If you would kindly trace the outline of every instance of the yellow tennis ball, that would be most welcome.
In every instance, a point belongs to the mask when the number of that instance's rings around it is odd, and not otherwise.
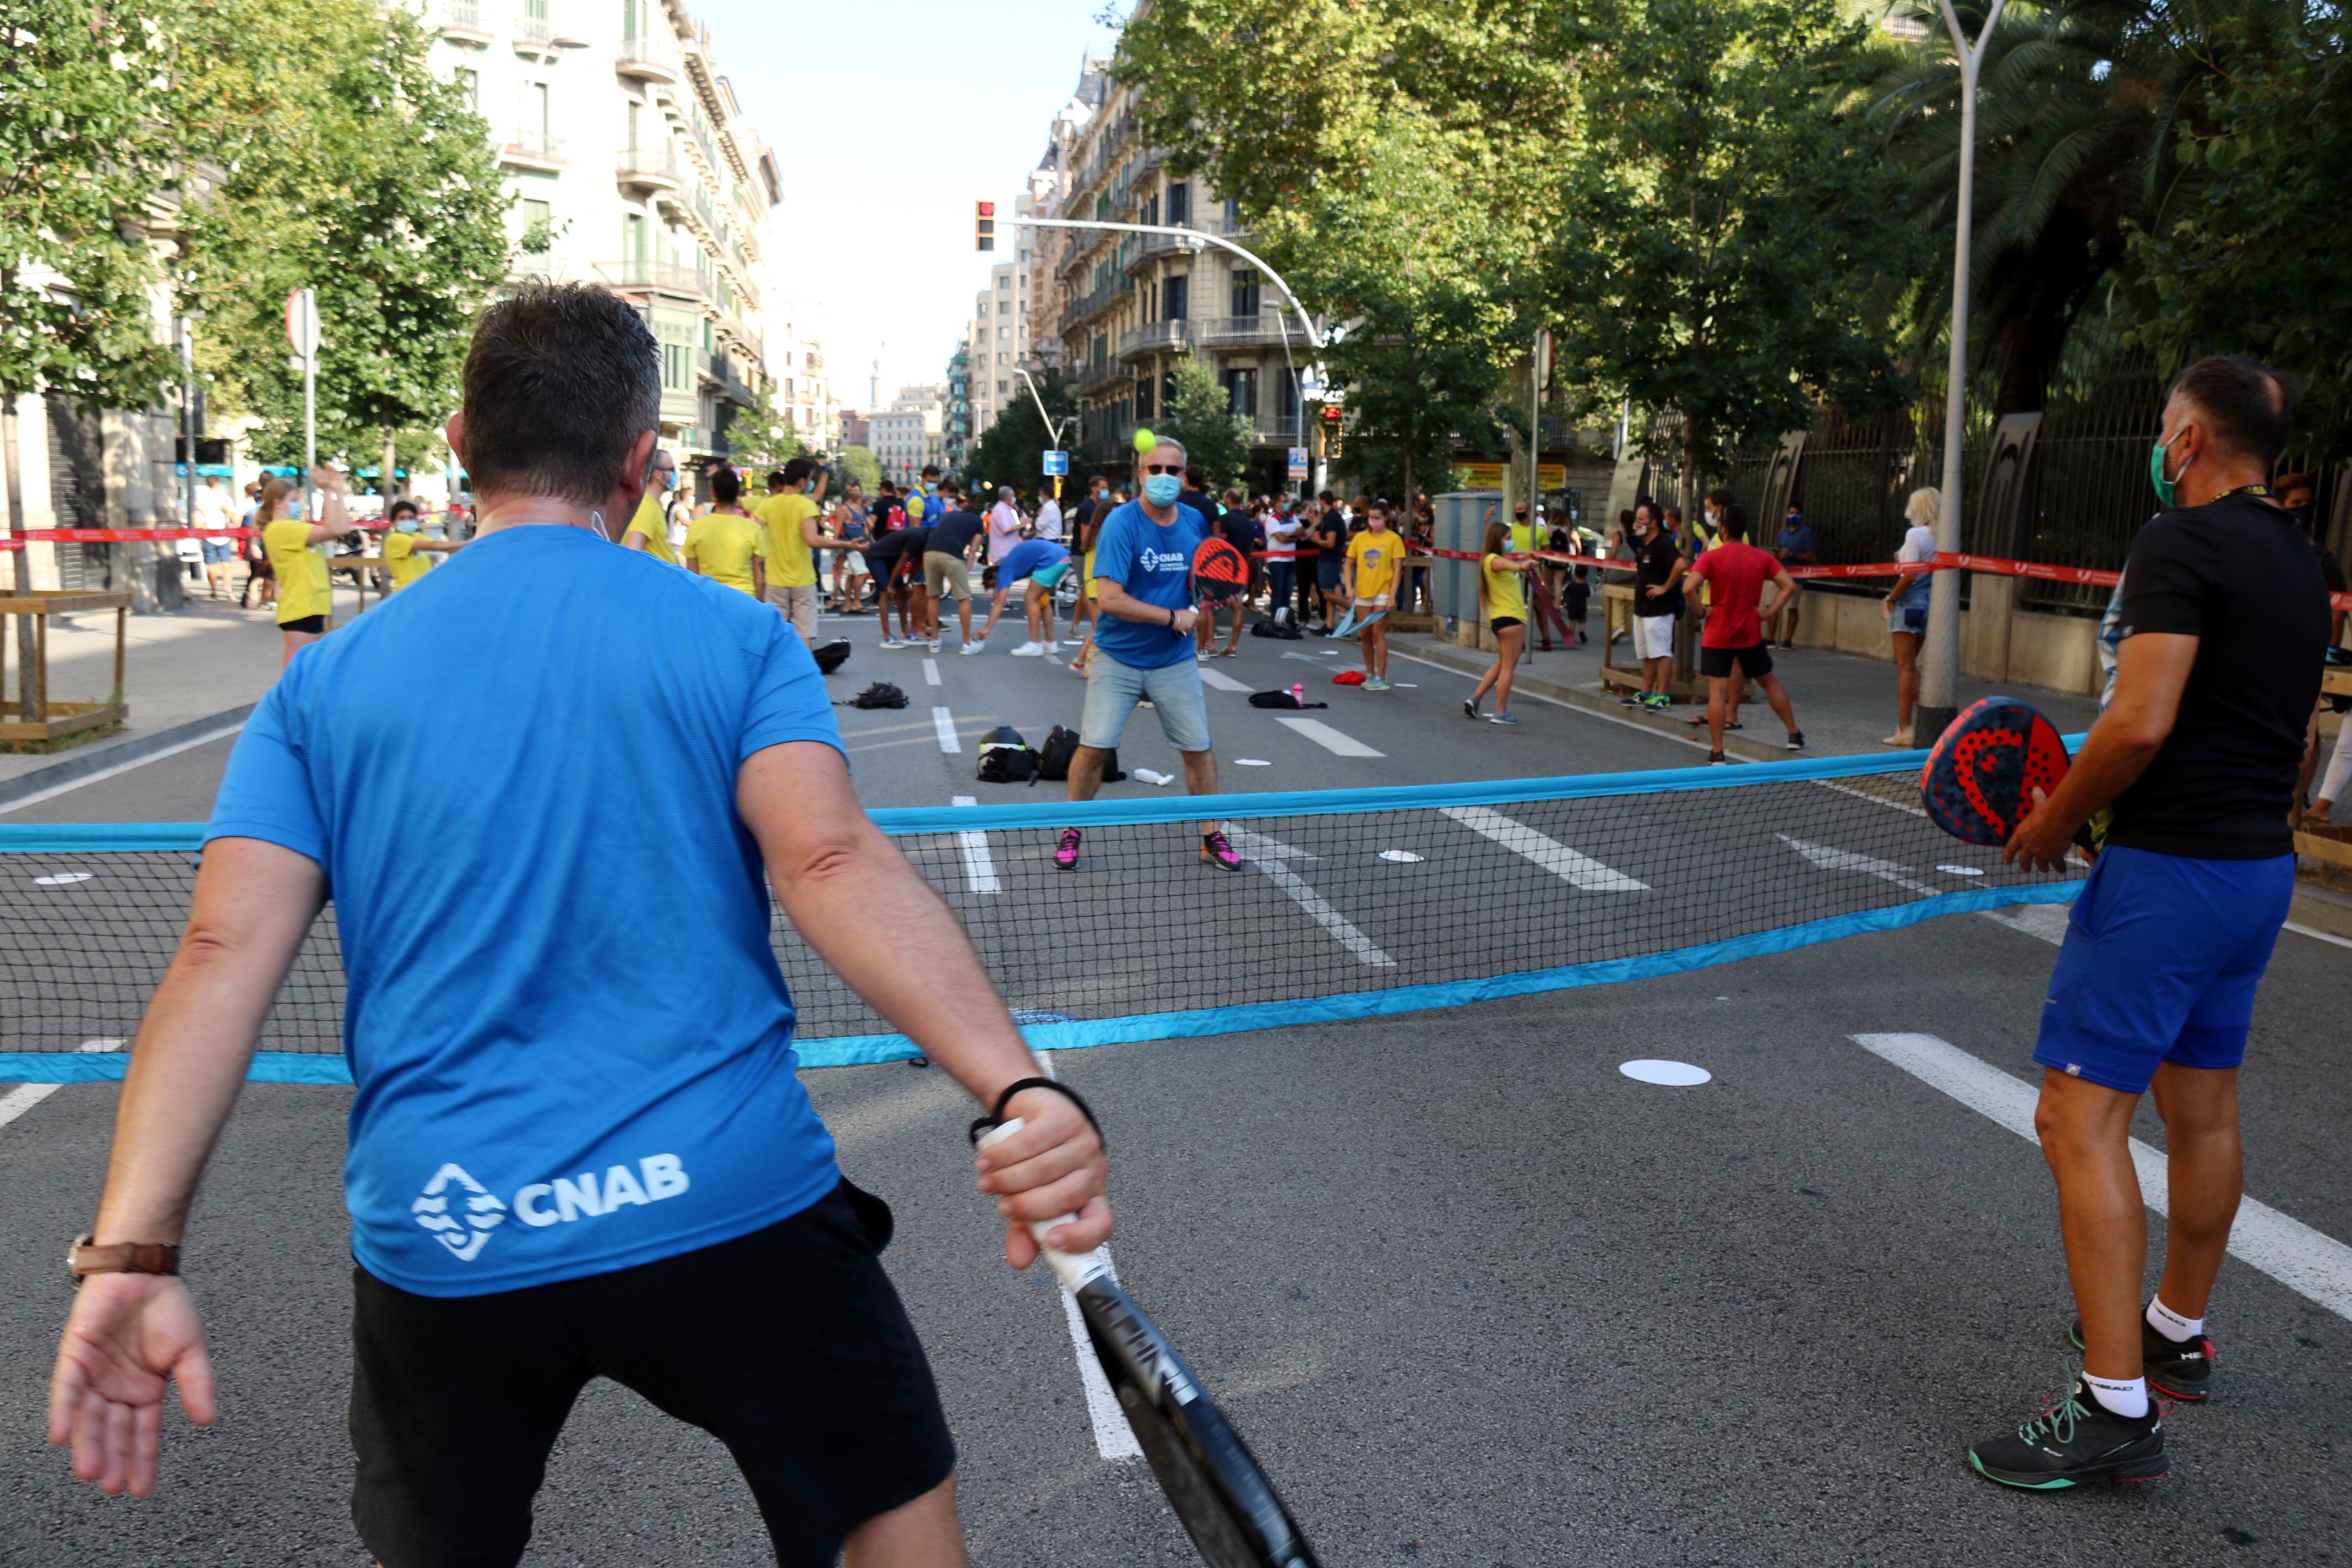
[[[1148,454],[1156,448],[1159,443],[1156,435],[1148,427],[1138,427],[1133,437],[1133,446],[1138,454]]]

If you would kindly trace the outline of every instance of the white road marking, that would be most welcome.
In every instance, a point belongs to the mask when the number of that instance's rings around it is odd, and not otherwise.
[[[940,687],[943,683],[936,658],[925,658],[922,661],[922,667],[927,686]]]
[[[2336,1314],[2352,1320],[2352,1247],[2249,1196],[2242,1199],[2228,1247],[2231,1255]],[[1851,1036],[1854,1042],[2025,1139],[2039,1143],[2032,1121],[2038,1095],[2034,1087],[1933,1036],[1921,1034],[1870,1034]],[[2135,1138],[2129,1145],[2146,1206],[2158,1213],[2168,1213],[2168,1193],[2165,1155]]]
[[[1987,919],[2056,945],[2063,943],[2072,905],[2042,903],[2014,906],[2009,908],[1979,911]]]
[[[964,831],[958,834],[966,868],[969,891],[975,894],[996,894],[1002,892],[1001,885],[993,866],[986,833],[982,831]],[[956,795],[951,797],[951,805],[958,807],[976,806],[979,803],[976,796]]]
[[[1225,674],[1221,670],[1203,666],[1200,670],[1200,676],[1204,685],[1216,689],[1232,692],[1249,692],[1254,689],[1250,685]]]
[[[1230,841],[1244,860],[1256,867],[1365,965],[1393,968],[1395,961],[1328,902],[1286,863],[1291,859],[1315,859],[1314,854],[1227,822],[1224,826]]]
[[[1108,1461],[1142,1458],[1140,1447],[1095,1353],[1083,1317],[1073,1296],[1057,1286],[1055,1292],[1062,1301],[1066,1326],[1071,1337],[1098,1454]],[[1032,1051],[1044,1077],[1059,1081],[1050,1052]],[[1116,1269],[1107,1243],[1098,1252],[1114,1282],[1117,1279]]]
[[[932,710],[934,727],[939,745],[944,753],[961,753],[961,748],[954,726],[951,710],[943,706],[935,706]]]
[[[1826,870],[1856,872],[1871,876],[1924,895],[1935,895],[1942,891],[1908,878],[1904,868],[1855,852],[1835,848],[1786,835],[1774,835],[1811,863]]]
[[[2352,940],[2294,921],[2285,921],[2284,929],[2305,936],[2346,948],[2352,948]]]
[[[1381,757],[1385,754],[1317,720],[1277,716],[1277,721],[1337,755],[1347,757]]]
[[[0,1097],[0,1126],[7,1125],[66,1086],[62,1084],[24,1084]],[[93,1038],[83,1043],[75,1048],[82,1052],[114,1051],[128,1044],[122,1038]]]
[[[0,814],[5,814],[46,801],[67,793],[240,732],[246,721],[240,720],[179,742],[79,776],[0,805]]]
[[[1486,806],[1440,807],[1441,813],[1587,891],[1648,891],[1648,885],[1623,874],[1514,819]]]

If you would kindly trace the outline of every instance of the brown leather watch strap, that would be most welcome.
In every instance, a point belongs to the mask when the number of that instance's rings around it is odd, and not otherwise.
[[[175,1245],[148,1242],[94,1245],[89,1235],[77,1239],[68,1254],[68,1269],[77,1281],[88,1274],[101,1272],[126,1272],[169,1276],[179,1273],[179,1247]]]

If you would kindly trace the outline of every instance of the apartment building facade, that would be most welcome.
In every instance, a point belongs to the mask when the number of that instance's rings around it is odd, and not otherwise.
[[[1061,302],[1056,326],[1066,378],[1081,406],[1077,460],[1104,472],[1129,473],[1133,430],[1158,418],[1173,394],[1176,365],[1188,354],[1209,363],[1233,409],[1251,420],[1254,440],[1246,483],[1255,490],[1284,489],[1288,447],[1301,439],[1297,373],[1307,368],[1309,349],[1297,316],[1283,311],[1281,293],[1241,258],[1186,237],[1075,231],[1054,268]],[[1144,144],[1136,131],[1134,89],[1097,77],[1097,101],[1068,148],[1068,189],[1058,216],[1179,227],[1247,242],[1234,208],[1198,178],[1171,174],[1161,151]]]
[[[902,388],[887,410],[877,410],[866,418],[869,444],[884,477],[903,484],[917,481],[924,466],[943,465],[948,422],[950,383]]]

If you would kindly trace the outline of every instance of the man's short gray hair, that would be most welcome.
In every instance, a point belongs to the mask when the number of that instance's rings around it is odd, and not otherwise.
[[[1009,501],[1014,500],[1014,492],[1013,488],[1009,486],[999,486],[997,493],[1001,500]]]
[[[1154,450],[1163,447],[1174,448],[1189,466],[1189,452],[1182,443],[1176,438],[1154,434]]]

